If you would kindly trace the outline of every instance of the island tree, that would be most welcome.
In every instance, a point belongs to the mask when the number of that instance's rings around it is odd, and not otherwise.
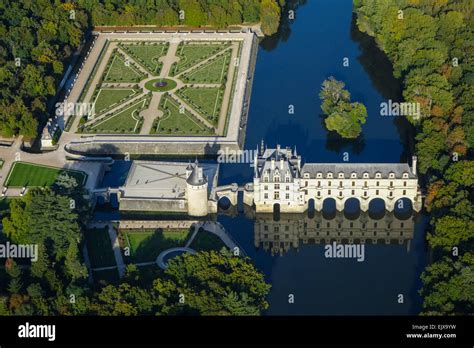
[[[345,84],[342,82],[337,80],[333,76],[324,81],[319,96],[322,101],[321,108],[326,116],[325,123],[329,131],[336,131],[341,137],[350,139],[357,138],[360,134],[362,130],[362,124],[366,123],[367,113],[366,107],[362,104],[357,102],[350,103],[350,94],[345,88]]]

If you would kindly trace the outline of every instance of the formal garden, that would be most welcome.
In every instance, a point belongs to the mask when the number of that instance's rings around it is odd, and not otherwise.
[[[80,99],[93,105],[90,111],[79,120],[77,132],[88,134],[153,134],[169,136],[196,136],[225,135],[225,124],[231,107],[234,85],[231,80],[235,78],[236,64],[232,64],[233,59],[237,61],[240,53],[240,41],[183,41],[176,43],[165,41],[128,41],[115,39],[108,42],[99,57]]]

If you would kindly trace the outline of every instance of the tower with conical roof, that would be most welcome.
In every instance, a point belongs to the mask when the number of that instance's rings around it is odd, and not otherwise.
[[[202,166],[200,166],[196,158],[194,165],[188,166],[187,173],[189,173],[186,180],[187,185],[186,185],[188,212],[189,216],[204,216],[208,215],[208,181],[204,174]]]

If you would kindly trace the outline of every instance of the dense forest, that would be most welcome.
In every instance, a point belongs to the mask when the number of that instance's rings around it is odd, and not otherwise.
[[[431,228],[426,238],[433,252],[434,263],[430,264],[422,275],[423,287],[421,291],[424,301],[423,314],[439,315],[444,314],[465,314],[474,312],[474,210],[473,200],[474,172],[474,163],[471,159],[474,142],[474,52],[472,25],[474,17],[472,0],[355,0],[354,5],[359,29],[374,37],[377,43],[392,62],[394,76],[403,81],[403,96],[406,102],[416,102],[421,104],[422,117],[420,121],[410,120],[417,127],[416,152],[420,162],[419,169],[427,185],[425,206],[431,217]]]
[[[27,138],[34,138],[37,134],[39,125],[44,125],[51,114],[47,109],[47,100],[56,94],[60,80],[72,55],[83,40],[87,30],[94,26],[103,25],[149,25],[164,26],[173,25],[225,27],[232,24],[253,23],[260,22],[263,32],[269,35],[278,31],[281,9],[284,5],[285,0],[128,0],[82,0],[66,2],[55,0],[5,0],[0,2],[0,135],[10,137],[21,134]]]

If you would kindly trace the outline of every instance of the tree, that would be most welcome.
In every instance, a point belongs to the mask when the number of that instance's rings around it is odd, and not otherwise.
[[[331,77],[324,81],[319,96],[322,101],[321,108],[328,117],[325,120],[326,127],[331,131],[335,131],[344,138],[357,138],[360,134],[362,130],[361,125],[366,122],[367,114],[366,107],[360,103],[350,103],[350,94],[345,88],[345,83],[338,81],[333,77]]]
[[[184,311],[189,311],[204,315],[256,315],[269,307],[265,299],[270,287],[265,281],[263,275],[255,269],[253,265],[246,259],[234,256],[229,252],[224,251],[220,252],[211,251],[209,252],[200,252],[194,255],[188,254],[171,259],[165,272],[166,278],[176,285],[175,299],[180,294],[184,295],[185,302],[182,306],[179,301],[175,301],[175,309],[180,308]]]
[[[428,266],[421,276],[424,286],[420,293],[424,298],[423,309],[423,314],[430,315],[461,315],[464,313],[472,313],[474,309],[474,257],[471,253],[467,253],[458,259],[451,259],[446,257]]]

